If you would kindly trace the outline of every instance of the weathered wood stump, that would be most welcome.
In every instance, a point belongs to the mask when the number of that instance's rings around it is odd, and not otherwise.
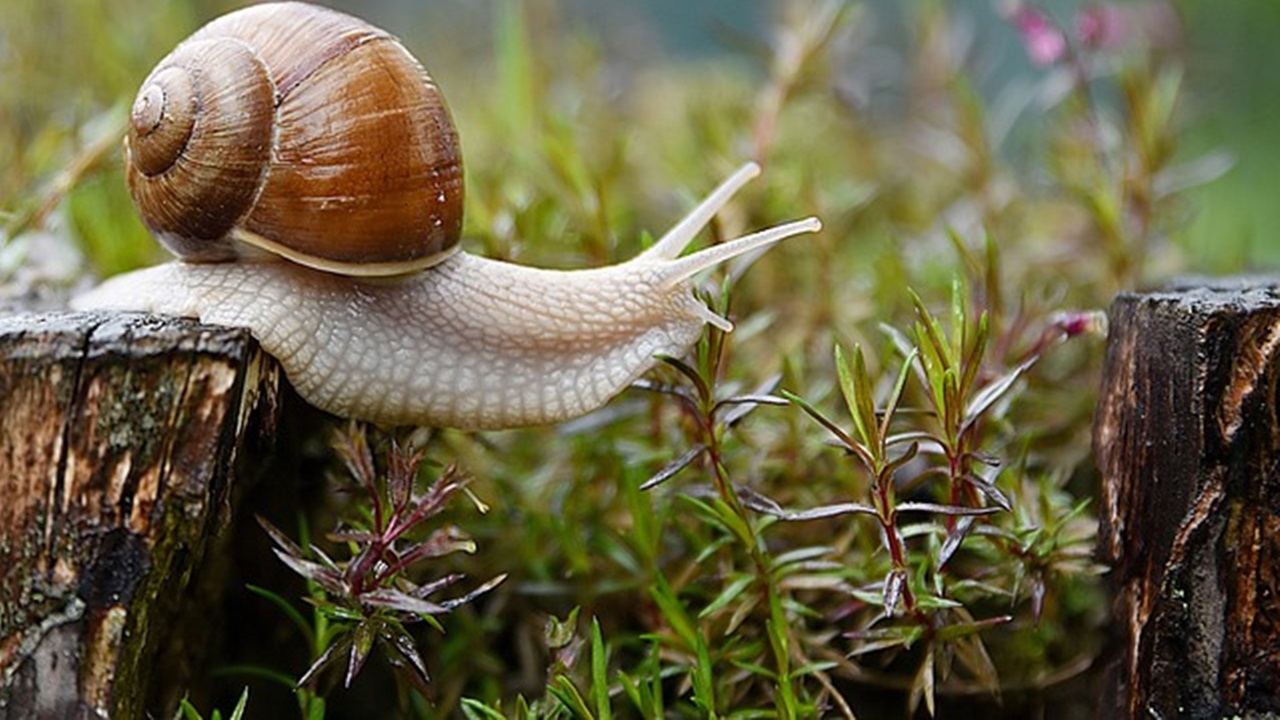
[[[1280,712],[1280,417],[1280,278],[1267,282],[1237,281],[1183,285],[1162,293],[1120,296],[1112,306],[1110,336],[1094,436],[1102,483],[1100,552],[1111,565],[1115,584],[1114,613],[1125,651],[1114,672],[1111,706],[1100,708],[1099,717],[1212,718]]]
[[[261,353],[247,332],[142,316],[54,313],[0,318],[0,718],[146,717],[152,681],[179,684],[186,669],[175,659],[198,653],[200,649],[165,647],[180,638],[172,631],[182,608],[189,610],[188,585],[228,517],[238,457],[260,451],[272,437],[279,375],[275,362]]]

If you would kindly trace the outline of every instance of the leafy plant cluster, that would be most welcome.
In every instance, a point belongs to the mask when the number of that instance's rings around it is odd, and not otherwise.
[[[443,431],[393,436],[351,427],[334,445],[355,490],[302,515],[263,521],[279,558],[306,582],[304,611],[287,592],[255,587],[256,598],[288,620],[309,661],[298,667],[229,666],[218,679],[227,706],[251,683],[255,706],[285,686],[304,717],[388,716],[493,718],[734,717],[893,717],[979,708],[985,715],[1090,712],[1066,699],[1089,696],[1103,662],[1106,605],[1095,563],[1089,423],[1105,325],[1101,311],[1115,292],[1164,276],[1179,265],[1176,233],[1191,215],[1185,191],[1222,171],[1222,157],[1187,158],[1181,148],[1184,93],[1176,11],[1161,0],[1085,6],[1075,15],[1049,13],[1047,4],[1000,2],[987,18],[999,43],[976,35],[952,5],[921,0],[887,12],[839,2],[781,3],[751,67],[675,58],[638,72],[613,62],[609,39],[574,26],[557,2],[497,4],[489,53],[419,51],[451,98],[468,162],[467,234],[484,254],[561,267],[598,264],[626,256],[746,155],[765,164],[764,178],[713,225],[710,242],[780,219],[816,213],[825,232],[774,249],[743,277],[739,266],[707,281],[704,300],[738,325],[731,335],[710,329],[690,358],[673,358],[607,409],[557,428],[483,434]],[[72,220],[83,249],[94,256],[102,235],[143,235],[114,215],[108,231],[80,222],[77,207],[128,209],[113,189],[114,160],[84,143],[74,182],[42,186],[5,219],[15,239]],[[1009,48],[1027,69],[1016,83],[990,73],[989,47]],[[313,542],[307,531],[335,511],[342,520]],[[882,29],[897,21],[908,40],[887,44]],[[354,699],[363,682],[396,691]],[[465,491],[493,507],[450,501]],[[450,82],[480,72],[492,82]]]
[[[326,666],[344,664],[343,683],[348,688],[376,646],[384,652],[400,677],[420,692],[427,693],[429,674],[407,626],[422,621],[441,629],[435,618],[485,593],[505,579],[503,574],[458,598],[435,602],[429,598],[464,578],[456,572],[425,583],[413,582],[408,571],[415,565],[456,552],[474,552],[474,543],[454,526],[441,527],[420,538],[412,537],[426,522],[438,514],[465,483],[453,466],[436,478],[422,495],[414,492],[424,454],[392,443],[384,476],[377,471],[363,432],[352,425],[334,441],[334,448],[364,495],[356,507],[363,516],[341,525],[328,535],[328,540],[347,544],[352,557],[339,562],[314,543],[305,550],[264,518],[258,521],[274,541],[276,556],[307,581],[315,614],[315,630],[278,595],[258,588],[257,592],[278,604],[294,620],[315,650],[316,660],[295,684],[306,688]]]

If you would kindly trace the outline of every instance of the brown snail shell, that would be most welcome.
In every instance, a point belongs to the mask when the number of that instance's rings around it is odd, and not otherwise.
[[[256,5],[221,17],[199,30],[164,59],[144,82],[133,107],[126,145],[127,181],[145,225],[178,256],[189,261],[222,261],[245,255],[245,244],[324,270],[355,275],[390,275],[434,264],[456,247],[462,226],[463,178],[458,139],[443,96],[419,62],[391,35],[363,21],[335,11],[301,3]]]

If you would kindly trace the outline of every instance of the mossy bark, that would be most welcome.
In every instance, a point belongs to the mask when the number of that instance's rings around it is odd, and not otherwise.
[[[140,316],[51,313],[0,317],[0,718],[141,717],[170,710],[186,677],[198,668],[201,648],[183,633],[175,633],[181,608],[191,608],[190,585],[194,573],[207,565],[238,489],[249,477],[245,460],[269,449],[277,415],[279,370],[245,331],[203,326],[188,321]],[[157,657],[188,659],[155,666]]]
[[[1111,695],[1100,709],[1100,717],[1215,718],[1280,712],[1280,342],[1280,280],[1187,283],[1163,293],[1120,296],[1112,306],[1110,337],[1094,437],[1102,483],[1100,552],[1113,569],[1116,620],[1122,635],[1123,655],[1114,668]]]

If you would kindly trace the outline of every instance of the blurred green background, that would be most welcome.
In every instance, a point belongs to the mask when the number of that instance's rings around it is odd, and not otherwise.
[[[10,232],[24,228],[30,212],[45,220],[46,202],[66,169],[106,125],[120,121],[122,109],[151,65],[205,19],[242,4],[231,0],[111,0],[6,0],[0,7],[0,203]],[[1174,266],[1193,272],[1232,272],[1273,269],[1280,264],[1280,203],[1273,202],[1273,173],[1280,159],[1280,70],[1272,53],[1280,21],[1280,5],[1264,0],[1226,2],[1177,1],[1184,36],[1177,41],[1185,59],[1184,154],[1226,150],[1234,164],[1223,177],[1191,192],[1190,215],[1173,237],[1186,256]],[[729,65],[737,76],[762,81],[767,69],[756,54],[784,4],[752,0],[660,1],[647,3],[533,0],[522,4],[534,20],[533,43],[551,46],[576,43],[588,36],[613,75],[599,91],[620,93],[609,101],[626,105],[639,80],[663,67]],[[469,129],[467,119],[493,109],[475,102],[493,80],[501,12],[516,2],[347,0],[333,4],[396,30],[439,79],[459,117],[468,157],[485,158],[493,141]],[[998,15],[1004,1],[957,3],[949,10],[969,35],[978,91],[993,102],[1012,86],[1028,83],[1048,72],[1028,61],[1015,32]],[[864,31],[874,35],[869,47],[883,51],[852,58],[843,72],[871,113],[891,118],[902,69],[894,66],[895,47],[904,43],[904,17],[926,3],[865,2]],[[109,272],[153,260],[146,247],[107,248],[105,238],[139,231],[118,188],[75,195],[66,221]],[[1044,2],[1046,12],[1065,26],[1084,2]],[[88,179],[119,185],[117,172]]]

